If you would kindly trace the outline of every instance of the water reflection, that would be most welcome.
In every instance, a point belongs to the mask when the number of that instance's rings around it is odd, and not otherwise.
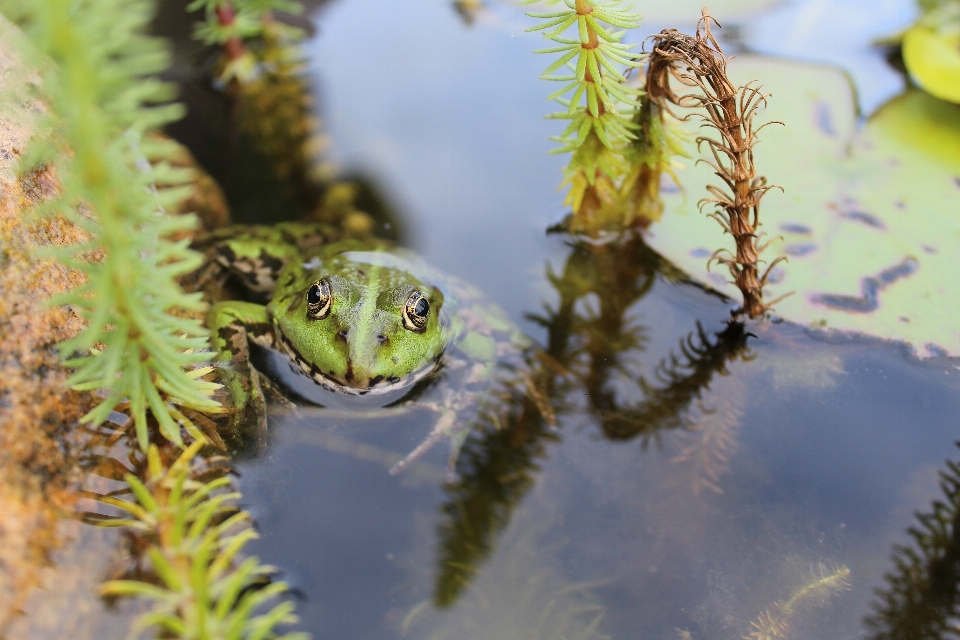
[[[941,495],[926,511],[916,513],[916,523],[906,530],[912,540],[910,545],[895,545],[893,553],[894,570],[885,577],[886,585],[876,591],[875,611],[865,621],[875,640],[937,640],[956,637],[960,626],[960,461],[947,461],[945,469],[939,472]]]
[[[444,517],[438,528],[438,564],[433,600],[440,607],[451,607],[495,547],[493,539],[509,522],[512,513],[529,489],[550,442],[560,441],[558,417],[579,412],[588,414],[604,436],[615,441],[640,437],[644,444],[663,430],[682,427],[687,409],[706,391],[715,375],[726,374],[727,362],[749,358],[745,325],[733,322],[711,339],[699,325],[656,370],[657,385],[651,384],[641,374],[647,331],[637,320],[637,304],[650,292],[659,275],[677,279],[681,276],[668,262],[644,244],[641,234],[631,232],[616,240],[600,244],[573,238],[563,270],[557,275],[548,267],[547,277],[559,300],[531,319],[547,330],[546,344],[529,348],[524,368],[501,380],[500,405],[483,416],[484,420],[464,448],[458,463],[459,480],[446,488],[447,500],[440,510]],[[688,461],[695,455],[706,473],[696,489],[714,485],[719,472],[713,462],[723,461],[730,444],[729,404],[726,412],[706,411],[719,417],[719,428],[707,429],[707,436],[679,454],[677,462]],[[629,399],[639,392],[643,399],[632,404]],[[585,407],[571,399],[586,396]]]

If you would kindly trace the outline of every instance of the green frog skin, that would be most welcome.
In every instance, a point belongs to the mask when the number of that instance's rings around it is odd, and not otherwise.
[[[270,297],[265,305],[232,299],[214,304],[206,318],[218,356],[220,378],[238,412],[237,419],[253,419],[265,426],[265,404],[260,374],[250,365],[247,340],[283,353],[305,375],[326,390],[347,396],[398,397],[441,367],[471,372],[461,380],[461,388],[444,393],[444,406],[429,405],[440,414],[436,427],[424,443],[393,471],[397,471],[444,436],[454,441],[454,455],[467,430],[457,427],[459,412],[478,401],[477,389],[489,381],[498,356],[518,335],[501,310],[488,302],[473,288],[437,273],[412,254],[377,240],[342,240],[331,242],[304,242],[318,227],[290,223],[273,227],[236,228],[222,232],[208,251],[208,264],[233,275],[247,290]]]

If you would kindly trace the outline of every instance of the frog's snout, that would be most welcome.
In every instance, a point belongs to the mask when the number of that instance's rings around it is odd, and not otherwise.
[[[397,376],[392,375],[392,367],[397,363],[384,352],[390,345],[391,341],[385,330],[370,332],[362,332],[351,329],[344,329],[337,332],[337,337],[347,343],[347,364],[344,376],[348,385],[360,389],[366,389],[375,386],[384,381],[391,382],[397,380]]]

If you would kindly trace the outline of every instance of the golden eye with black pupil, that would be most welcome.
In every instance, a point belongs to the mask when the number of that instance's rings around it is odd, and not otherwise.
[[[308,290],[306,295],[307,309],[307,315],[309,319],[323,319],[328,315],[332,306],[332,296],[329,283],[325,278],[313,284]]]
[[[404,305],[402,313],[404,327],[409,330],[418,333],[425,331],[428,321],[430,309],[430,304],[426,297],[419,291],[414,291],[408,298]]]

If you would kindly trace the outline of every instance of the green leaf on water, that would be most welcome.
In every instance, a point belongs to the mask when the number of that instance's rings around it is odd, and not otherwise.
[[[911,28],[903,35],[902,52],[905,65],[914,81],[933,96],[960,104],[960,33],[955,30],[941,31],[919,25]]]
[[[921,91],[910,90],[887,103],[858,131],[853,91],[846,76],[832,68],[743,56],[730,63],[730,74],[739,84],[756,78],[771,95],[769,106],[758,115],[758,121],[780,120],[786,127],[773,125],[760,132],[761,143],[755,148],[757,170],[785,191],[767,194],[761,211],[762,233],[776,238],[763,256],[768,262],[785,253],[790,261],[776,268],[764,296],[767,301],[794,292],[775,306],[775,314],[798,324],[906,341],[923,357],[943,353],[960,356],[960,287],[955,274],[960,273],[960,107],[937,99]],[[718,247],[734,247],[715,222],[697,211],[697,199],[707,194],[704,186],[720,182],[703,163],[679,172],[686,193],[665,193],[667,215],[651,228],[650,244],[694,277],[736,300],[740,295],[717,265],[708,273],[707,260]]]

